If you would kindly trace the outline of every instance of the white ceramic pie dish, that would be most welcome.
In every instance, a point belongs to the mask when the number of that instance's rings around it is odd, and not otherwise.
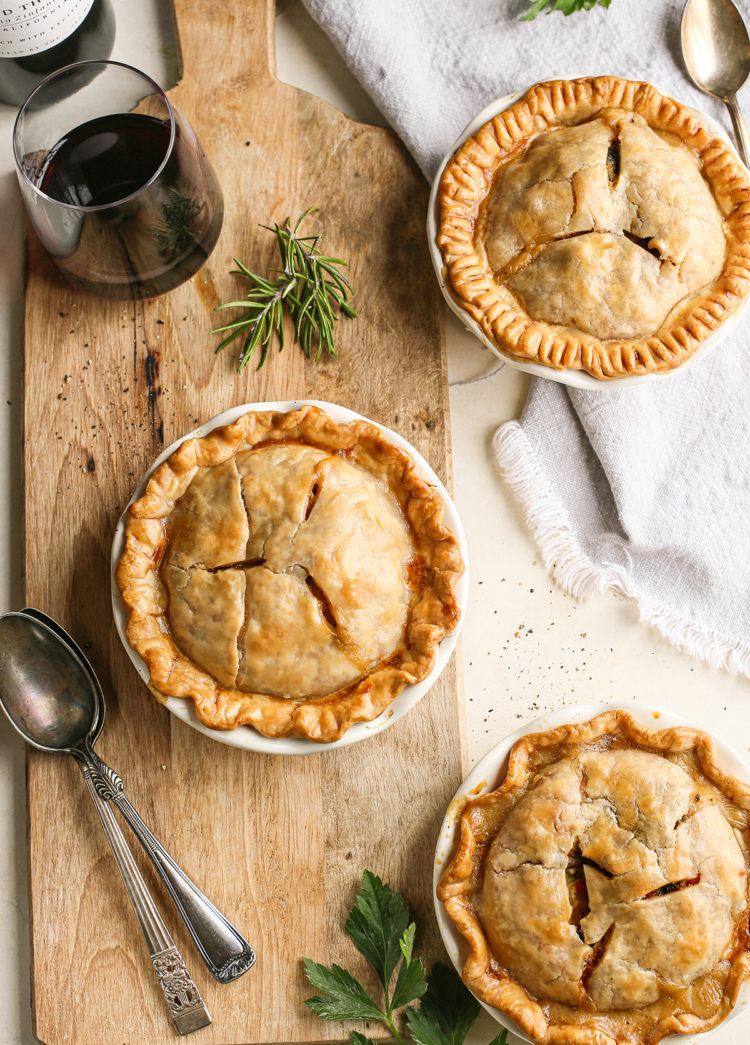
[[[381,732],[411,710],[434,684],[445,667],[456,646],[466,610],[469,590],[469,566],[467,541],[456,507],[444,485],[423,456],[399,434],[343,406],[314,400],[293,400],[239,405],[217,415],[175,441],[162,452],[145,475],[121,516],[115,530],[111,552],[111,593],[114,618],[118,634],[129,657],[142,680],[148,684],[150,676],[147,665],[126,640],[127,612],[115,579],[115,570],[124,549],[127,508],[143,494],[151,473],[187,439],[204,436],[216,428],[233,423],[243,414],[252,410],[289,412],[305,405],[318,406],[334,420],[342,423],[364,420],[380,429],[394,445],[408,453],[416,465],[420,476],[439,490],[445,505],[445,521],[458,541],[465,568],[455,590],[461,616],[456,628],[445,637],[439,646],[432,670],[420,683],[406,686],[382,714],[370,722],[355,722],[339,740],[326,744],[300,738],[272,738],[264,736],[248,725],[231,730],[218,730],[207,727],[197,718],[192,700],[167,696],[166,707],[176,717],[210,738],[226,745],[267,754],[303,755],[345,747]]]
[[[457,972],[461,974],[468,949],[464,940],[447,914],[436,893],[437,885],[452,855],[457,842],[460,819],[466,800],[494,790],[503,779],[510,750],[516,741],[527,734],[544,731],[568,723],[585,722],[598,715],[616,709],[625,710],[640,722],[652,729],[664,729],[676,726],[689,726],[711,734],[723,765],[738,778],[750,783],[750,764],[722,739],[699,724],[652,705],[624,705],[602,702],[566,708],[542,716],[520,727],[497,744],[476,764],[459,788],[449,805],[438,836],[433,871],[433,897],[438,925],[446,950]],[[713,1034],[718,1035],[730,1020],[746,1017],[750,998],[750,992],[745,984],[737,1003],[725,1020],[715,1028],[693,1035],[669,1035],[661,1041],[673,1045],[699,1045]],[[477,998],[482,1007],[500,1024],[522,1041],[537,1045],[520,1030],[507,1015]]]
[[[683,372],[714,349],[726,338],[742,316],[750,301],[750,297],[746,298],[742,305],[719,329],[709,336],[686,362],[669,371],[636,375],[608,380],[600,380],[585,372],[569,369],[557,370],[539,363],[520,361],[501,351],[487,336],[481,327],[460,305],[447,284],[442,254],[437,244],[437,235],[440,221],[438,197],[439,185],[443,172],[455,153],[480,127],[521,98],[535,84],[530,84],[528,88],[500,98],[488,104],[462,131],[442,161],[432,184],[427,213],[427,234],[429,251],[442,294],[448,306],[468,331],[474,335],[482,345],[513,368],[576,388],[586,390],[600,390],[639,387],[648,381],[662,381]],[[697,118],[733,149],[737,163],[742,163],[723,128],[710,116],[700,110],[690,108]],[[556,79],[576,79],[576,76],[560,76]]]

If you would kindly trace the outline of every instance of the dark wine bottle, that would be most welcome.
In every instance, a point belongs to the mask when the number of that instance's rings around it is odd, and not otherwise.
[[[50,73],[75,62],[108,58],[112,49],[115,33],[114,14],[109,0],[0,0],[0,100],[20,106],[33,89]]]

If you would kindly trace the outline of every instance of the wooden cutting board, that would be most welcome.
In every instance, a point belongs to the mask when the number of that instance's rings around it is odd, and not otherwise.
[[[69,288],[30,236],[25,337],[26,594],[28,602],[57,617],[87,651],[104,685],[109,715],[97,749],[122,774],[131,799],[159,838],[256,947],[256,967],[229,987],[213,982],[150,868],[137,856],[215,1021],[191,1039],[197,1044],[348,1040],[350,1027],[322,1022],[301,1004],[311,992],[302,973],[301,957],[362,967],[341,928],[365,866],[404,891],[419,926],[417,949],[429,962],[442,954],[431,899],[431,864],[439,823],[464,768],[463,701],[454,658],[435,687],[410,714],[383,734],[344,750],[293,758],[245,753],[209,740],[171,717],[140,683],[117,638],[110,609],[109,552],[115,522],[145,470],[162,447],[207,418],[237,403],[305,397],[338,402],[401,431],[450,483],[448,404],[441,303],[424,240],[427,185],[392,133],[352,122],[327,104],[274,79],[273,0],[218,4],[213,0],[176,0],[185,76],[170,97],[190,119],[217,171],[225,196],[225,223],[218,246],[202,272],[173,293],[144,304],[110,303]],[[137,925],[74,761],[29,753],[28,790],[33,996],[36,1035],[50,1045],[159,1045],[176,1040]],[[231,354],[214,355],[213,306],[238,295],[231,256],[261,271],[272,262],[272,240],[257,225],[297,214],[316,204],[324,249],[348,259],[359,319],[337,325],[338,357],[309,363],[291,342],[258,373],[251,365],[239,378]]]

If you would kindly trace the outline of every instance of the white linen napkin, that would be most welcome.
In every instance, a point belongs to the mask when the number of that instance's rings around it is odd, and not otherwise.
[[[636,599],[640,614],[677,645],[713,663],[750,676],[750,312],[725,342],[688,371],[641,387],[582,392],[536,378],[520,421],[504,425],[496,434],[495,447],[500,468],[526,509],[527,521],[557,582],[578,598],[609,588]],[[730,126],[721,105],[693,87],[681,63],[679,37],[683,0],[613,0],[610,9],[598,7],[566,17],[556,11],[523,23],[527,0],[303,0],[332,39],[349,66],[431,179],[460,130],[490,101],[546,78],[603,74],[646,80]],[[735,0],[746,21],[750,23],[750,0]]]

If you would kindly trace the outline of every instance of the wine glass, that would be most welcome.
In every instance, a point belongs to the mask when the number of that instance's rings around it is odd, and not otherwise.
[[[31,223],[46,250],[69,281],[101,296],[122,300],[148,298],[171,290],[198,272],[216,244],[223,220],[223,199],[216,177],[190,125],[151,78],[131,66],[109,60],[72,64],[46,78],[29,96],[16,118],[13,141],[19,184]],[[61,80],[64,84],[66,97],[61,99]]]

